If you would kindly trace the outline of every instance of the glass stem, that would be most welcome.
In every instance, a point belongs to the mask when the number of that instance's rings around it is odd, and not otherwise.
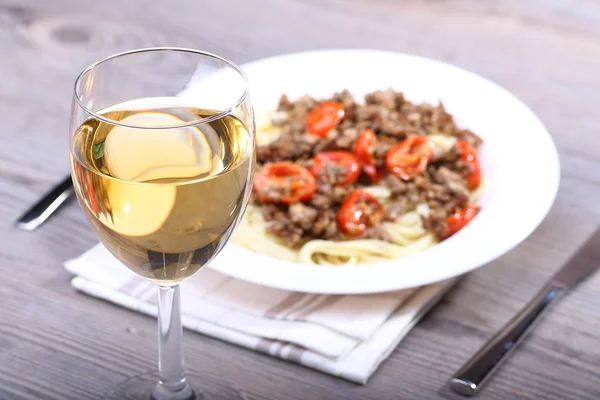
[[[158,323],[159,345],[159,358],[158,362],[159,376],[159,381],[153,391],[152,396],[154,400],[188,400],[194,398],[194,394],[185,377],[184,370],[181,315],[180,302],[180,287],[178,285],[173,287],[158,286]]]

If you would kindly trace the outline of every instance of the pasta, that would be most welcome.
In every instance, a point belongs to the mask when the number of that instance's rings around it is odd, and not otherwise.
[[[232,238],[234,242],[256,252],[278,259],[306,264],[339,265],[369,264],[402,257],[423,251],[427,249],[438,242],[435,236],[423,228],[419,212],[415,210],[402,215],[396,222],[384,222],[383,227],[393,239],[393,243],[372,239],[362,239],[342,241],[316,240],[307,241],[300,249],[292,249],[285,245],[282,239],[267,232],[266,224],[258,206],[249,205],[243,218]],[[366,189],[379,199],[386,200],[391,196],[389,189],[381,186],[374,186]],[[471,201],[477,202],[483,191],[483,184],[471,194]]]
[[[249,249],[278,259],[300,263],[333,266],[374,263],[402,257],[423,251],[464,227],[477,213],[476,204],[484,189],[476,148],[481,144],[481,139],[468,130],[458,128],[441,104],[436,108],[428,104],[416,105],[405,100],[400,92],[388,91],[371,93],[365,97],[367,105],[356,103],[347,91],[334,95],[332,99],[320,103],[306,95],[292,103],[283,95],[277,112],[256,111],[258,172],[255,179],[253,199],[231,240]]]

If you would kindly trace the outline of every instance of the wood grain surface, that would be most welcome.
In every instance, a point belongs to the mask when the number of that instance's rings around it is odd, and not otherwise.
[[[170,45],[193,47],[214,52],[240,63],[283,53],[324,48],[375,48],[407,52],[447,61],[490,78],[516,94],[540,116],[552,133],[560,152],[562,171],[561,191],[551,212],[539,229],[514,251],[469,275],[414,329],[364,387],[189,332],[185,336],[186,365],[200,374],[212,373],[235,382],[252,399],[459,399],[444,386],[449,376],[539,289],[600,223],[600,115],[598,111],[600,88],[600,3],[593,0],[416,1],[380,0],[180,0],[176,1],[128,0],[0,0],[0,333],[0,399],[94,399],[121,380],[154,367],[156,360],[156,321],[75,292],[69,285],[70,276],[61,265],[97,242],[75,203],[68,205],[34,234],[16,230],[12,224],[21,212],[67,173],[67,129],[72,85],[77,73],[90,63],[118,51],[145,46]],[[558,304],[480,394],[480,399],[600,399],[600,274],[595,275]]]

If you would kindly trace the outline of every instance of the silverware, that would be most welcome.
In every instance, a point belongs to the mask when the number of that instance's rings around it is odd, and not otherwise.
[[[46,220],[70,197],[74,194],[73,183],[70,175],[61,182],[52,188],[52,190],[48,193],[20,217],[16,222],[16,226],[24,230],[33,231]]]
[[[475,354],[461,369],[457,371],[450,381],[450,388],[461,395],[472,396],[478,391],[493,372],[526,335],[548,308],[548,306],[569,288],[574,286],[596,269],[600,264],[600,228],[591,237],[577,252],[545,285],[531,301]]]

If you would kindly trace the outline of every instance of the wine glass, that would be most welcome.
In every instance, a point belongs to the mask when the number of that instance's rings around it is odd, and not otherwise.
[[[104,246],[129,269],[142,277],[157,283],[158,291],[159,358],[157,379],[152,383],[148,375],[133,378],[114,389],[109,398],[142,398],[160,400],[201,398],[200,393],[195,393],[184,375],[179,284],[207,264],[224,246],[242,216],[248,202],[255,161],[255,129],[246,76],[238,66],[218,56],[200,51],[177,48],[148,48],[120,53],[93,64],[82,72],[75,82],[71,121],[71,168],[77,196],[83,212]]]

